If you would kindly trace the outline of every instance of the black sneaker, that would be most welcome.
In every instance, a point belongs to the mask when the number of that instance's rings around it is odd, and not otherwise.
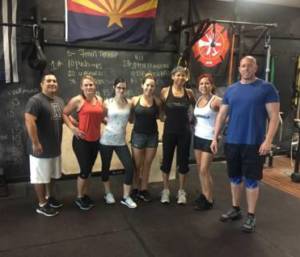
[[[135,201],[137,201],[139,198],[139,193],[140,191],[139,190],[135,188],[134,190],[133,188],[130,194],[130,197]]]
[[[242,226],[242,231],[246,232],[247,233],[251,233],[255,231],[256,221],[256,219],[254,215],[250,215],[248,214],[244,223]]]
[[[84,200],[85,201],[90,205],[93,207],[95,206],[95,202],[87,195],[85,195],[83,196]]]
[[[138,198],[144,201],[144,202],[148,202],[152,201],[152,198],[148,190],[141,190],[140,192],[139,190],[138,197]]]
[[[45,216],[50,217],[56,216],[59,212],[53,208],[47,203],[45,205],[41,207],[42,206],[39,206],[37,207],[36,212],[39,214],[41,214]]]
[[[87,201],[85,197],[81,197],[83,198],[78,198],[74,201],[77,206],[82,210],[86,211],[91,209],[94,206],[92,205]]]
[[[226,222],[230,220],[232,221],[241,219],[242,218],[242,214],[241,210],[238,210],[234,208],[230,209],[227,213],[221,215],[220,219],[221,220],[219,221]]]
[[[194,201],[196,205],[199,204],[201,204],[202,203],[204,198],[206,199],[204,195],[202,193],[194,200],[196,201]]]
[[[49,203],[50,207],[55,208],[59,208],[63,206],[63,204],[53,197],[49,197],[48,200],[48,205]]]
[[[209,202],[203,194],[201,194],[200,197],[195,200],[196,204],[195,208],[194,208],[195,210],[200,211],[209,210],[213,208],[213,202]]]

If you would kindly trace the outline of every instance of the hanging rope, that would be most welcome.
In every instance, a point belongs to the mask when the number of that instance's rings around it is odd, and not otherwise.
[[[229,67],[228,76],[228,80],[227,84],[230,85],[232,84],[233,78],[233,70],[234,58],[235,42],[235,38],[236,36],[234,32],[233,31],[231,46],[230,54]]]

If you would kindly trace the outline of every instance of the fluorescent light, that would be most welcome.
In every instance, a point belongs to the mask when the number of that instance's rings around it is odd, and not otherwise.
[[[253,2],[265,4],[281,5],[283,6],[296,7],[300,8],[300,1],[298,0],[237,0],[237,2]]]

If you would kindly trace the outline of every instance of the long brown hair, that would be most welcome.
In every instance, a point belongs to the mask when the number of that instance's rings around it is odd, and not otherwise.
[[[115,97],[116,93],[115,95],[116,86],[120,83],[125,83],[126,85],[126,89],[128,88],[127,85],[127,83],[125,79],[121,77],[117,78],[116,78],[113,84],[113,89],[111,97]],[[126,103],[128,102],[126,97],[124,97],[124,99]]]

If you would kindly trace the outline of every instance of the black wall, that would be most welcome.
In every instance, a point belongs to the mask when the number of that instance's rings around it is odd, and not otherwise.
[[[272,54],[275,59],[275,85],[279,91],[281,104],[281,110],[283,113],[283,133],[282,141],[277,143],[283,150],[287,150],[290,146],[291,136],[294,130],[293,121],[295,117],[295,109],[292,105],[292,100],[295,84],[297,55],[300,56],[300,8],[287,7],[276,5],[257,4],[252,2],[236,1],[235,3],[208,1],[195,1],[198,5],[201,19],[205,18],[224,19],[261,23],[277,23],[279,27],[271,29],[271,40]],[[259,34],[259,30],[245,34],[245,39],[244,50],[246,54]],[[260,62],[264,64],[265,54],[264,41],[263,39],[253,52]],[[260,67],[260,70],[264,70],[264,67]],[[237,51],[237,56],[240,51]]]
[[[49,62],[49,67],[59,60],[65,65],[57,70],[61,93],[66,100],[77,92],[77,88],[74,84],[71,90],[67,73],[69,68],[66,63],[67,59],[66,52],[70,50],[86,49],[98,51],[120,51],[120,57],[129,60],[134,59],[134,55],[145,57],[148,63],[160,64],[159,56],[162,56],[162,62],[166,64],[161,72],[159,87],[169,83],[168,70],[177,64],[178,56],[177,50],[185,47],[185,36],[172,32],[168,32],[168,26],[181,17],[186,23],[189,19],[189,0],[160,0],[155,27],[151,44],[146,47],[141,47],[91,41],[77,43],[71,46],[64,43],[64,1],[56,1],[42,0],[38,1],[24,0],[19,2],[19,22],[28,24],[39,22],[44,29],[44,46]],[[291,119],[292,121],[291,101],[295,77],[295,70],[296,58],[300,53],[300,8],[293,8],[271,5],[265,5],[253,3],[229,2],[194,0],[193,8],[197,9],[199,19],[207,18],[270,23],[277,23],[279,27],[271,31],[272,53],[276,58],[275,84],[281,95],[281,109],[284,113],[285,124],[284,129],[284,143],[288,146],[292,130]],[[28,167],[28,162],[25,150],[25,139],[23,113],[25,104],[29,97],[39,90],[40,72],[29,68],[27,60],[31,45],[32,31],[27,28],[18,28],[18,34],[21,82],[17,84],[0,85],[0,166],[4,167],[7,178],[11,181],[28,179],[29,174]],[[120,71],[122,76],[127,74],[126,70],[121,72],[121,67],[109,77],[99,77],[99,81],[106,81],[101,86],[105,96],[109,91],[109,80],[113,81],[115,75]],[[132,81],[133,94],[138,93],[139,75]],[[259,56],[264,56],[263,44],[260,44],[254,52]],[[255,37],[255,32],[246,39],[246,47],[252,43]]]

